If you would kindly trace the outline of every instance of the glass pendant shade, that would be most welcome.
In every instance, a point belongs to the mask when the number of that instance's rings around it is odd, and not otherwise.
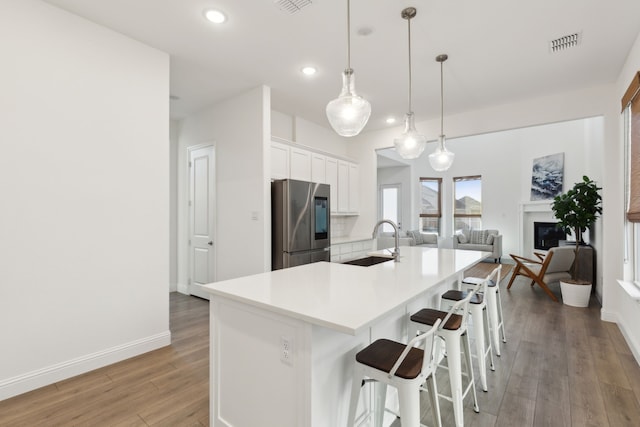
[[[442,172],[448,170],[451,166],[453,162],[455,157],[455,153],[448,151],[445,146],[445,135],[440,135],[438,143],[438,147],[429,156],[429,161],[432,168],[436,171]]]
[[[342,136],[349,137],[354,136],[359,134],[366,124],[371,114],[371,106],[368,101],[356,94],[354,83],[354,73],[352,69],[346,69],[343,73],[343,84],[341,92],[339,96],[327,104],[326,113],[328,120],[335,132]]]
[[[403,132],[399,138],[394,139],[394,146],[397,153],[404,159],[414,159],[419,157],[425,149],[426,143],[426,137],[418,132],[415,127],[413,112],[410,112],[405,115],[405,127]]]

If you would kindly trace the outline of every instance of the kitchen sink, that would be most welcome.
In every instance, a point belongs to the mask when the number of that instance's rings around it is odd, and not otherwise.
[[[367,267],[388,261],[393,261],[393,258],[386,257],[372,256],[367,256],[367,257],[351,260],[342,263],[345,264],[363,266]]]

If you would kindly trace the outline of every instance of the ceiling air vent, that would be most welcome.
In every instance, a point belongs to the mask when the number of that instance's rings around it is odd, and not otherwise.
[[[581,33],[575,33],[573,34],[567,35],[551,41],[549,43],[550,52],[552,53],[578,46],[581,41]]]
[[[291,14],[297,13],[299,11],[303,8],[311,4],[313,2],[310,0],[274,0],[274,4],[282,11]]]

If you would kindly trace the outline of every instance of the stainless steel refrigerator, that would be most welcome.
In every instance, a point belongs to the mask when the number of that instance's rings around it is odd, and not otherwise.
[[[274,270],[321,261],[330,261],[330,194],[329,185],[286,179],[273,181],[271,186],[272,216],[272,269]]]

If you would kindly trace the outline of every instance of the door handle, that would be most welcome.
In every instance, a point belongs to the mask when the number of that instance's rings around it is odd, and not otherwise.
[[[213,241],[210,241],[207,243],[209,246],[213,246]]]

